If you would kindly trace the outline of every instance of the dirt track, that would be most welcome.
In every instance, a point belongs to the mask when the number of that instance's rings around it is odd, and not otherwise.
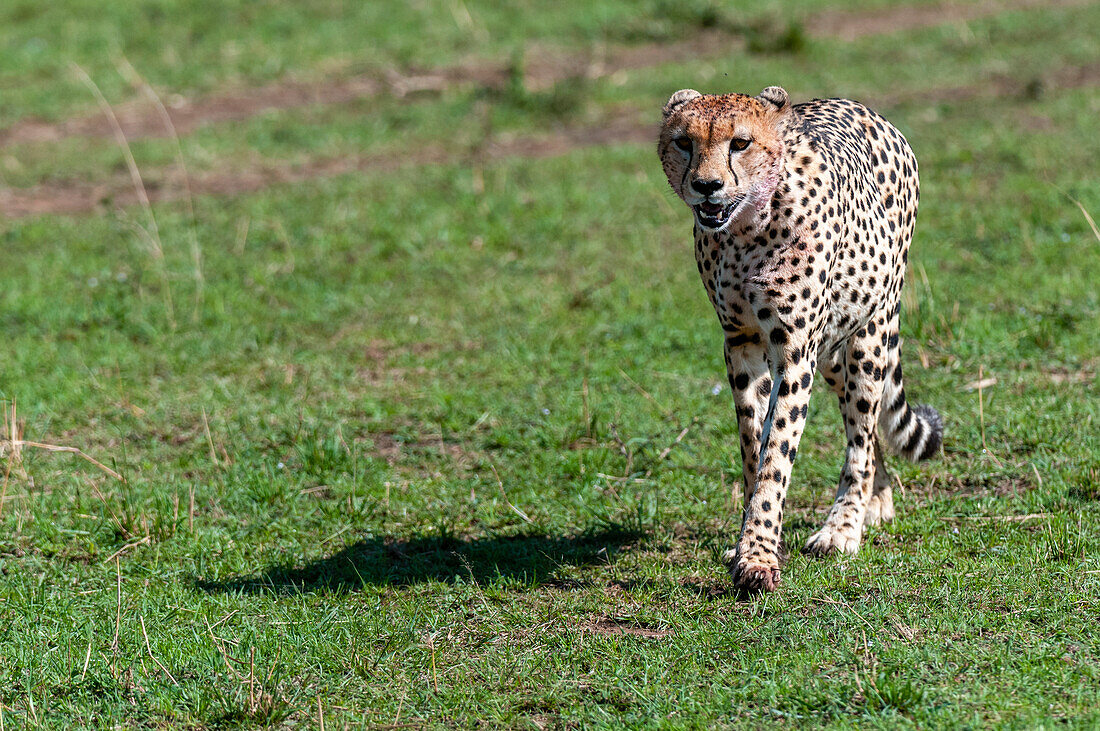
[[[475,163],[509,157],[542,158],[562,154],[574,149],[620,143],[646,143],[656,138],[655,123],[647,121],[652,115],[639,110],[632,114],[623,111],[601,124],[560,128],[543,134],[503,138],[473,153],[441,144],[416,148],[416,152],[398,157],[388,153],[318,160],[296,166],[268,166],[193,176],[189,184],[194,195],[228,196],[256,191],[273,185],[289,184],[354,172],[383,172],[414,165]],[[119,174],[107,181],[95,184],[82,182],[49,184],[27,189],[0,189],[0,208],[8,218],[48,214],[76,214],[104,207],[126,207],[140,202],[129,176]],[[880,98],[863,100],[874,106],[885,107],[916,101],[944,101],[952,103],[1000,97],[1023,97],[1036,81],[994,77],[977,84],[914,93],[886,95]],[[1064,89],[1100,85],[1100,63],[1085,66],[1063,68],[1040,80],[1042,87]],[[153,202],[180,199],[186,191],[176,170],[145,170],[148,197]]]
[[[500,140],[477,152],[475,157],[442,144],[418,147],[414,153],[397,157],[390,153],[319,160],[296,166],[271,166],[192,176],[190,186],[193,194],[226,196],[256,191],[273,185],[294,183],[358,171],[376,173],[413,165],[471,162],[513,157],[541,158],[561,154],[570,149],[610,144],[648,141],[656,135],[654,127],[632,121],[620,121],[597,127],[581,126],[563,129],[536,137],[514,137]],[[100,207],[124,207],[137,204],[140,200],[130,178],[125,175],[117,175],[108,181],[94,184],[81,182],[41,185],[33,188],[0,190],[0,209],[10,218],[49,214],[72,214],[90,211]],[[153,202],[178,199],[185,195],[185,189],[176,170],[146,171],[146,190],[149,200]]]
[[[650,142],[657,133],[646,110],[626,110],[599,124],[558,128],[542,134],[502,138],[473,153],[440,144],[420,147],[397,158],[389,153],[315,160],[299,165],[266,165],[192,176],[189,188],[194,195],[228,196],[353,172],[382,172],[412,165],[471,163],[507,157],[539,158],[562,154],[572,149],[618,143]],[[427,89],[441,90],[466,84],[493,85],[507,83],[508,69],[483,63],[445,68],[431,74],[352,79],[321,85],[286,83],[186,102],[170,110],[179,135],[207,123],[243,119],[268,109],[282,109],[311,104],[338,104],[383,93],[404,94]],[[896,8],[860,14],[834,12],[815,16],[812,34],[852,39],[867,35],[966,20],[1011,9],[1081,4],[1081,0],[1007,0],[963,7],[947,4]],[[105,180],[48,183],[25,189],[0,189],[0,210],[8,219],[49,214],[79,214],[103,208],[121,208],[141,202],[130,176],[116,173]],[[712,50],[718,33],[687,43],[632,47],[608,52],[600,62],[554,59],[549,52],[527,70],[527,82],[535,87],[577,76],[578,68],[591,77],[694,57]],[[1100,85],[1100,62],[1060,69],[1041,79],[988,78],[974,84],[926,91],[889,94],[863,101],[882,109],[916,100],[958,102],[973,99],[1022,96],[1036,88],[1074,88]],[[54,126],[25,122],[0,133],[0,143],[56,140],[75,135],[112,135],[107,119],[98,116],[75,119]],[[115,111],[128,138],[165,134],[164,125],[158,114],[147,106],[125,105]],[[176,168],[142,170],[150,202],[181,199],[187,189]]]
[[[829,12],[814,16],[807,26],[807,31],[811,36],[824,38],[829,37],[844,41],[853,41],[867,36],[915,30],[945,24],[971,21],[1005,12],[1045,8],[1081,6],[1088,2],[1075,0],[1013,0],[993,1],[988,0],[971,5],[962,5],[946,2],[918,5],[892,7],[858,13]]]
[[[429,71],[412,70],[310,83],[286,81],[255,88],[237,89],[194,99],[168,99],[169,113],[177,134],[184,135],[204,125],[246,119],[265,112],[310,106],[341,104],[385,94],[402,96],[414,93],[438,92],[470,86],[498,88],[508,83],[511,74],[507,62],[477,60]],[[536,48],[528,55],[524,70],[525,82],[532,90],[543,89],[571,78],[604,78],[616,73],[663,64],[714,57],[716,48],[722,55],[745,42],[740,35],[707,30],[691,40],[672,43],[609,47],[583,56],[553,48]],[[872,35],[906,31],[954,22],[963,22],[1014,10],[1083,5],[1089,0],[989,0],[964,6],[948,2],[887,8],[866,12],[830,11],[809,16],[804,24],[809,36],[850,41]],[[114,131],[102,114],[96,113],[55,123],[27,120],[0,131],[0,146],[55,141],[69,137],[111,137]],[[168,135],[158,110],[148,101],[141,100],[120,105],[114,109],[127,139]]]

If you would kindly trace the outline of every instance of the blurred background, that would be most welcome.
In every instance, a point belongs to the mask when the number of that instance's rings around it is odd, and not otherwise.
[[[1083,0],[630,1],[414,0],[410,2],[137,0],[0,2],[0,684],[0,718],[13,726],[100,727],[445,723],[523,726],[792,723],[926,726],[1096,718],[1100,445],[1097,441],[1100,217],[1100,4]],[[866,102],[903,130],[920,160],[923,196],[901,316],[908,392],[942,411],[949,423],[943,456],[922,466],[895,463],[899,521],[871,535],[858,558],[814,563],[792,553],[782,592],[764,601],[731,596],[719,558],[739,526],[741,498],[736,429],[715,320],[692,261],[690,214],[668,189],[654,151],[661,106],[677,88],[754,93],[782,84],[796,102],[837,95]],[[815,395],[787,509],[787,544],[800,546],[827,510],[842,458],[842,430],[832,397]]]

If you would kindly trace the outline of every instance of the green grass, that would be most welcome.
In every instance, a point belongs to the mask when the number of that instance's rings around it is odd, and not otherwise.
[[[70,0],[42,3],[31,0],[9,0],[0,11],[0,44],[9,51],[0,64],[0,85],[6,92],[0,127],[26,116],[60,119],[74,112],[94,110],[95,105],[70,65],[79,64],[103,85],[109,98],[137,96],[118,72],[121,59],[127,59],[155,85],[188,95],[234,85],[263,83],[288,76],[305,80],[406,67],[434,67],[472,56],[507,58],[539,43],[579,50],[598,44],[677,40],[704,27],[739,32],[765,27],[764,43],[772,43],[770,25],[777,17],[800,17],[832,6],[825,0],[774,0],[725,3],[709,0],[628,2],[624,0],[600,0],[566,9],[525,0],[502,3],[489,0],[448,0],[404,3],[333,0],[306,3],[277,0],[120,0],[110,3]],[[853,10],[890,5],[889,0],[860,0],[848,5]]]
[[[932,88],[977,80],[1007,59],[1046,59],[1044,69],[1085,60],[1096,11],[1080,8],[971,23],[972,37],[944,28],[845,45],[814,41],[798,54],[739,55],[749,89],[773,82],[878,93],[929,88],[929,98],[889,110],[922,161],[922,206],[902,320],[908,388],[916,400],[937,405],[949,421],[943,458],[919,466],[896,462],[898,520],[870,531],[859,556],[815,561],[792,552],[779,592],[755,599],[736,596],[718,559],[736,535],[740,503],[735,423],[720,355],[720,332],[694,269],[687,213],[668,190],[650,145],[595,146],[540,160],[516,158],[339,177],[232,198],[197,198],[194,225],[180,204],[157,207],[163,260],[134,226],[149,226],[142,211],[0,223],[0,401],[15,402],[26,439],[78,447],[125,475],[120,483],[75,456],[27,449],[9,478],[0,516],[0,716],[7,728],[308,727],[446,726],[571,727],[1090,727],[1097,726],[1100,587],[1100,400],[1097,393],[1100,245],[1073,200],[1100,215],[1096,89],[1052,89],[1038,99],[937,100]],[[203,130],[182,141],[190,166],[207,147],[240,165],[249,136],[278,126],[287,137],[255,146],[262,158],[292,160],[368,147],[400,150],[403,118],[423,144],[462,138],[446,124],[486,103],[505,131],[537,135],[553,124],[624,108],[657,111],[671,88],[739,83],[681,63],[582,88],[575,117],[468,94],[349,110],[316,109]],[[791,490],[785,538],[798,547],[824,518],[843,455],[834,399],[818,388]],[[57,178],[85,153],[67,143],[40,149],[41,165],[22,184]],[[239,72],[198,52],[177,71],[183,88]],[[293,26],[303,68],[346,28]],[[398,25],[376,51],[388,59],[418,44]],[[891,47],[908,60],[895,86],[878,56]],[[170,164],[169,146],[151,140],[138,157]],[[265,31],[215,23],[217,37]],[[602,27],[601,4],[573,25]],[[589,41],[548,25],[545,38]],[[92,181],[112,170],[73,165]],[[30,16],[4,33],[32,33]],[[978,374],[998,380],[977,394]],[[39,93],[25,80],[16,96]]]
[[[652,99],[667,95],[669,89],[692,85],[707,91],[762,88],[782,80],[796,98],[841,96],[878,102],[881,98],[902,97],[884,110],[894,116],[895,107],[926,114],[936,91],[1006,77],[1019,79],[1022,85],[1068,66],[1088,66],[1095,58],[1100,27],[1100,11],[1089,5],[1042,12],[1010,12],[970,22],[963,33],[956,24],[910,33],[901,47],[893,35],[872,35],[850,44],[816,40],[797,53],[763,54],[740,48],[716,52],[698,69],[687,69],[684,64],[662,64],[594,80],[570,79],[550,89],[527,90],[520,81],[505,89],[459,88],[412,102],[404,98],[372,97],[340,105],[304,107],[265,113],[247,120],[203,126],[181,141],[192,175],[275,161],[289,165],[320,157],[336,158],[391,150],[396,139],[413,146],[446,140],[456,151],[475,150],[491,134],[527,132],[555,124],[605,121],[611,108],[615,116],[638,115],[647,121],[652,118]],[[108,171],[125,171],[124,155],[112,138],[72,138],[59,142],[10,145],[0,178],[12,187],[29,187],[44,181],[98,180]],[[139,139],[131,142],[136,159],[150,180],[158,180],[175,165],[176,144],[167,139]],[[109,86],[114,69],[97,76],[99,84]],[[126,100],[127,91],[110,94],[113,103]],[[78,97],[91,104],[91,95],[81,87]]]

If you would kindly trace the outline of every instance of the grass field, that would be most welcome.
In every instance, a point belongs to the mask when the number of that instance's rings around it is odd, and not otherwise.
[[[338,728],[1082,727],[1100,726],[1100,287],[1100,180],[1100,5],[1077,1],[926,4],[866,0],[836,12],[827,3],[587,2],[562,5],[455,0],[406,3],[14,2],[0,10],[0,37],[11,52],[0,65],[0,481],[0,728]],[[870,101],[908,136],[921,163],[922,200],[902,318],[907,385],[915,400],[936,405],[948,421],[943,456],[920,466],[895,461],[897,521],[869,531],[859,556],[816,560],[791,552],[780,591],[756,598],[735,594],[719,558],[736,536],[741,504],[736,423],[722,364],[720,330],[694,268],[689,214],[667,188],[653,148],[660,107],[675,88],[755,92],[782,83],[797,101],[836,94]],[[829,389],[817,387],[786,511],[787,545],[800,546],[825,517],[842,461],[842,427]],[[118,112],[126,146],[103,116],[92,87]],[[177,118],[174,135],[142,80]],[[35,445],[75,447],[95,462]]]

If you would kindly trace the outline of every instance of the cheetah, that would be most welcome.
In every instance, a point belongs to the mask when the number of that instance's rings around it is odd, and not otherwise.
[[[738,422],[746,502],[739,540],[725,555],[735,584],[749,591],[771,591],[780,581],[781,529],[786,492],[804,424],[815,373],[819,371],[838,396],[846,434],[846,457],[833,506],[821,528],[808,539],[803,550],[811,555],[858,552],[864,527],[894,518],[894,506],[876,426],[888,447],[905,458],[922,461],[939,452],[944,424],[935,408],[908,404],[902,382],[899,337],[900,298],[919,196],[917,162],[907,141],[895,127],[863,104],[841,98],[792,105],[787,91],[773,85],[754,97],[742,94],[706,95],[690,89],[675,92],[664,106],[658,153],[672,190],[693,210],[695,262],[724,334],[724,354]]]

